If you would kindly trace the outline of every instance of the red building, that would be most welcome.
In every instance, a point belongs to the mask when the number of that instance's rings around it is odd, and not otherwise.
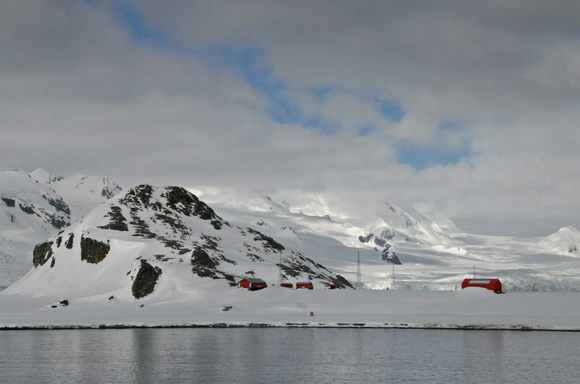
[[[296,289],[313,289],[313,286],[311,282],[297,282],[296,285]]]
[[[462,289],[470,287],[478,287],[485,288],[494,292],[498,293],[502,292],[502,285],[499,279],[465,279],[462,283]]]
[[[259,290],[267,287],[267,285],[265,281],[261,279],[257,278],[247,278],[240,280],[238,283],[238,288],[246,288],[249,290]]]
[[[280,286],[286,288],[293,288],[293,284],[291,283],[281,283]]]
[[[325,283],[326,289],[336,289],[336,285],[335,284]]]

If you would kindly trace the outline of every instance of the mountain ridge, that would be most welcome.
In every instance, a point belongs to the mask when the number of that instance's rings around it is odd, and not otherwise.
[[[478,276],[501,277],[507,290],[580,290],[579,257],[580,231],[571,227],[564,227],[554,234],[538,238],[525,238],[486,236],[462,233],[457,228],[443,227],[424,216],[411,206],[404,209],[388,201],[376,204],[374,215],[354,220],[338,213],[334,214],[330,206],[317,210],[314,203],[307,203],[306,209],[287,198],[278,203],[273,198],[257,193],[230,190],[221,195],[203,193],[199,195],[214,213],[233,227],[248,228],[272,239],[286,248],[308,256],[334,273],[343,276],[352,283],[357,279],[357,253],[361,255],[363,285],[368,289],[435,289],[452,290],[459,289],[461,280],[471,276],[475,265]],[[65,178],[51,175],[40,168],[32,172],[37,180],[23,172],[0,172],[0,222],[0,285],[8,286],[33,268],[33,248],[67,227],[56,228],[33,213],[26,213],[29,208],[40,214],[37,204],[51,214],[59,214],[74,225],[83,209],[90,213],[108,198],[102,191],[106,186],[110,192],[120,188],[108,178],[81,177]],[[132,217],[129,209],[121,206],[102,213],[102,222],[88,232],[135,227],[131,222],[139,223],[143,235],[147,234],[146,226],[155,221],[171,220],[170,216],[162,219],[163,211],[155,212],[162,216]],[[173,229],[167,228],[167,232],[173,235],[153,234],[157,239],[179,249],[181,239],[174,237]],[[10,220],[10,213],[24,225],[18,226]],[[60,198],[68,207],[70,214],[66,214],[66,206],[58,204]],[[246,236],[260,237],[245,229]],[[71,196],[78,198],[74,204],[69,202]],[[24,204],[27,198],[36,205]],[[217,225],[224,225],[220,220],[214,219]],[[69,239],[64,237],[59,241],[63,244]],[[80,241],[80,232],[73,242]],[[22,220],[33,220],[30,225]],[[27,187],[21,187],[23,179]],[[395,283],[395,269],[398,276]],[[302,212],[316,213],[311,215]]]
[[[320,285],[333,284],[338,288],[353,288],[347,280],[297,251],[288,249],[272,238],[252,228],[234,226],[219,216],[206,204],[191,193],[180,187],[155,187],[148,185],[140,185],[101,204],[81,220],[36,246],[34,250],[34,269],[8,289],[6,293],[34,294],[46,294],[79,292],[80,295],[139,299],[157,293],[179,290],[181,296],[195,294],[200,279],[212,279],[234,287],[242,277],[259,277],[274,285],[278,284],[279,276],[283,280],[308,280]],[[100,276],[108,276],[102,281],[98,281]],[[88,288],[86,282],[93,282]]]

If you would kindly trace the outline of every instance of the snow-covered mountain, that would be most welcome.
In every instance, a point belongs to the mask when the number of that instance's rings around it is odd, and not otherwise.
[[[334,284],[338,288],[350,288],[349,282],[299,251],[286,246],[269,236],[250,227],[242,227],[231,223],[216,214],[212,208],[181,187],[167,187],[163,188],[141,185],[114,197],[97,207],[81,220],[36,246],[33,253],[34,269],[5,292],[12,294],[61,294],[67,296],[74,292],[75,297],[92,297],[103,300],[140,298],[152,295],[174,299],[199,293],[198,285],[209,280],[221,285],[237,286],[237,281],[245,277],[261,278],[271,285],[277,285],[280,281],[312,281],[315,285]]]
[[[38,168],[29,174],[31,178],[40,184],[48,186],[61,196],[70,208],[71,219],[73,222],[81,218],[87,214],[97,205],[114,196],[122,190],[113,180],[107,177],[83,176],[64,177],[58,176],[54,176],[40,168]]]
[[[577,257],[580,256],[580,230],[573,227],[564,227],[555,233],[546,237],[537,244],[549,252],[561,255]]]
[[[295,247],[316,256],[324,265],[344,276],[352,282],[357,280],[357,253],[361,256],[362,281],[366,289],[408,289],[453,290],[460,289],[463,278],[473,277],[474,269],[477,277],[500,277],[504,283],[504,289],[511,290],[558,291],[580,291],[580,261],[577,248],[580,244],[579,231],[574,228],[563,228],[555,234],[542,238],[521,238],[494,236],[483,236],[463,233],[453,225],[447,224],[454,230],[445,229],[427,218],[412,207],[403,208],[388,202],[377,204],[374,217],[364,219],[334,221],[333,214],[322,216],[310,216],[302,213],[303,209],[298,204],[278,203],[267,197],[254,193],[237,194],[229,192],[204,197],[219,214],[240,224],[252,226],[277,239],[282,239]]]
[[[377,203],[373,214],[360,218],[349,218],[327,206],[323,209],[316,209],[315,204],[306,202],[304,206],[284,200],[277,202],[266,196],[252,192],[226,191],[212,194],[196,192],[230,228],[244,228],[247,236],[255,230],[283,247],[326,267],[329,273],[342,275],[353,284],[357,279],[357,255],[360,254],[362,281],[366,289],[406,289],[457,290],[465,277],[500,277],[506,290],[521,290],[550,291],[567,290],[580,291],[580,231],[571,227],[566,227],[551,235],[541,238],[519,238],[465,234],[449,223],[442,227],[411,207],[401,207],[388,202]],[[81,177],[71,178],[55,177],[39,169],[29,175],[22,172],[0,172],[0,266],[0,285],[9,285],[32,268],[32,253],[34,246],[52,236],[52,253],[63,252],[55,241],[66,242],[68,233],[75,233],[76,242],[81,236],[93,238],[84,232],[97,233],[104,239],[134,243],[136,238],[109,238],[101,233],[106,224],[98,223],[91,227],[90,221],[106,214],[114,215],[113,211],[101,212],[104,208],[98,205],[109,206],[122,197],[107,199],[121,189],[108,178]],[[179,239],[156,233],[155,239],[166,238],[172,241],[205,243],[185,233],[180,234]],[[263,271],[258,267],[270,264],[247,263],[257,268],[254,275],[263,274],[272,282],[271,265]],[[243,254],[248,242],[238,236],[231,235],[232,243]],[[141,219],[146,225],[155,225],[160,219],[146,213]],[[236,277],[252,270],[224,269],[220,272]],[[125,219],[134,221],[124,205],[118,207]],[[81,223],[82,230],[72,223],[90,213]],[[196,232],[194,224],[186,224]],[[54,236],[64,229],[64,235]],[[195,248],[183,245],[183,250]],[[255,254],[267,261],[260,252]],[[228,268],[231,263],[220,262]],[[54,258],[56,266],[61,258]],[[160,250],[157,255],[166,254]]]
[[[68,226],[98,205],[120,191],[120,187],[107,178],[88,177],[68,178],[53,176],[40,168],[29,174],[19,171],[10,171],[0,172],[0,290],[23,276],[32,266],[31,253],[35,245]]]

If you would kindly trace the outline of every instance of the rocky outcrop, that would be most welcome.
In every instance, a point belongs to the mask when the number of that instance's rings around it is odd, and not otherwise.
[[[53,254],[52,248],[53,242],[49,241],[50,242],[44,242],[36,245],[33,251],[33,264],[35,268],[39,266],[43,265],[50,259]]]
[[[138,299],[145,297],[152,293],[162,272],[159,267],[154,267],[145,260],[141,260],[141,264],[138,272],[134,280],[132,287],[132,293],[135,298]]]
[[[127,219],[123,216],[121,208],[117,206],[111,206],[111,211],[105,216],[111,219],[110,223],[104,226],[101,226],[97,228],[105,229],[121,231],[128,231],[129,229],[126,223]]]
[[[69,235],[69,239],[65,242],[65,247],[68,249],[72,249],[72,248],[74,244],[74,233],[70,233]]]
[[[15,201],[14,199],[6,198],[2,197],[1,200],[5,203],[7,207],[15,207]]]
[[[92,264],[97,264],[105,259],[110,249],[110,247],[108,243],[101,242],[90,238],[86,238],[82,235],[80,240],[81,250],[81,260],[86,261]]]
[[[52,206],[58,211],[59,211],[67,215],[71,215],[70,208],[67,204],[66,204],[62,198],[52,198],[49,196],[43,195],[43,198]]]
[[[396,265],[402,265],[402,264],[398,257],[394,252],[390,252],[388,247],[383,250],[381,257],[382,259],[383,260]]]
[[[172,186],[166,187],[161,197],[165,199],[165,204],[153,197],[155,189],[149,185],[141,185],[129,190],[125,196],[118,202],[130,208],[133,214],[141,209],[151,209],[157,212],[161,216],[173,216],[177,213],[190,217],[196,216],[203,220],[208,220],[213,227],[217,230],[228,224],[220,217],[206,204],[184,188]],[[134,225],[135,219],[132,214],[133,222],[129,223]]]
[[[200,247],[196,247],[196,249],[192,252],[191,261],[192,269],[192,273],[196,274],[201,277],[208,277],[217,278],[215,269],[219,266],[219,262],[212,259],[207,252]]]
[[[282,251],[286,248],[284,246],[277,242],[272,238],[261,233],[261,232],[254,230],[250,228],[247,228],[248,232],[253,233],[251,234],[255,235],[254,240],[257,241],[261,241],[263,244],[264,248],[269,249],[273,251]]]

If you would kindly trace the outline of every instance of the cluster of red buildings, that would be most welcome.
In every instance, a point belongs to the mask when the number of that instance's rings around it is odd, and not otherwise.
[[[238,288],[246,288],[249,290],[259,290],[267,287],[267,283],[263,280],[258,278],[244,278],[238,282]],[[312,282],[297,282],[295,285],[295,289],[308,289],[312,290],[314,288]],[[294,288],[294,285],[292,283],[281,283],[280,286],[284,288]],[[326,285],[327,289],[336,289],[336,285],[327,283]]]
[[[479,287],[488,289],[497,293],[502,293],[502,285],[499,279],[465,279],[462,283],[462,289],[473,287]],[[263,280],[258,278],[244,278],[238,282],[238,288],[245,288],[249,290],[258,290],[268,287],[267,283]],[[298,282],[294,285],[296,289],[308,289],[312,290],[314,288],[312,282]],[[280,286],[284,288],[294,288],[293,283],[281,283]],[[335,289],[336,285],[327,283],[326,286],[327,289]]]

